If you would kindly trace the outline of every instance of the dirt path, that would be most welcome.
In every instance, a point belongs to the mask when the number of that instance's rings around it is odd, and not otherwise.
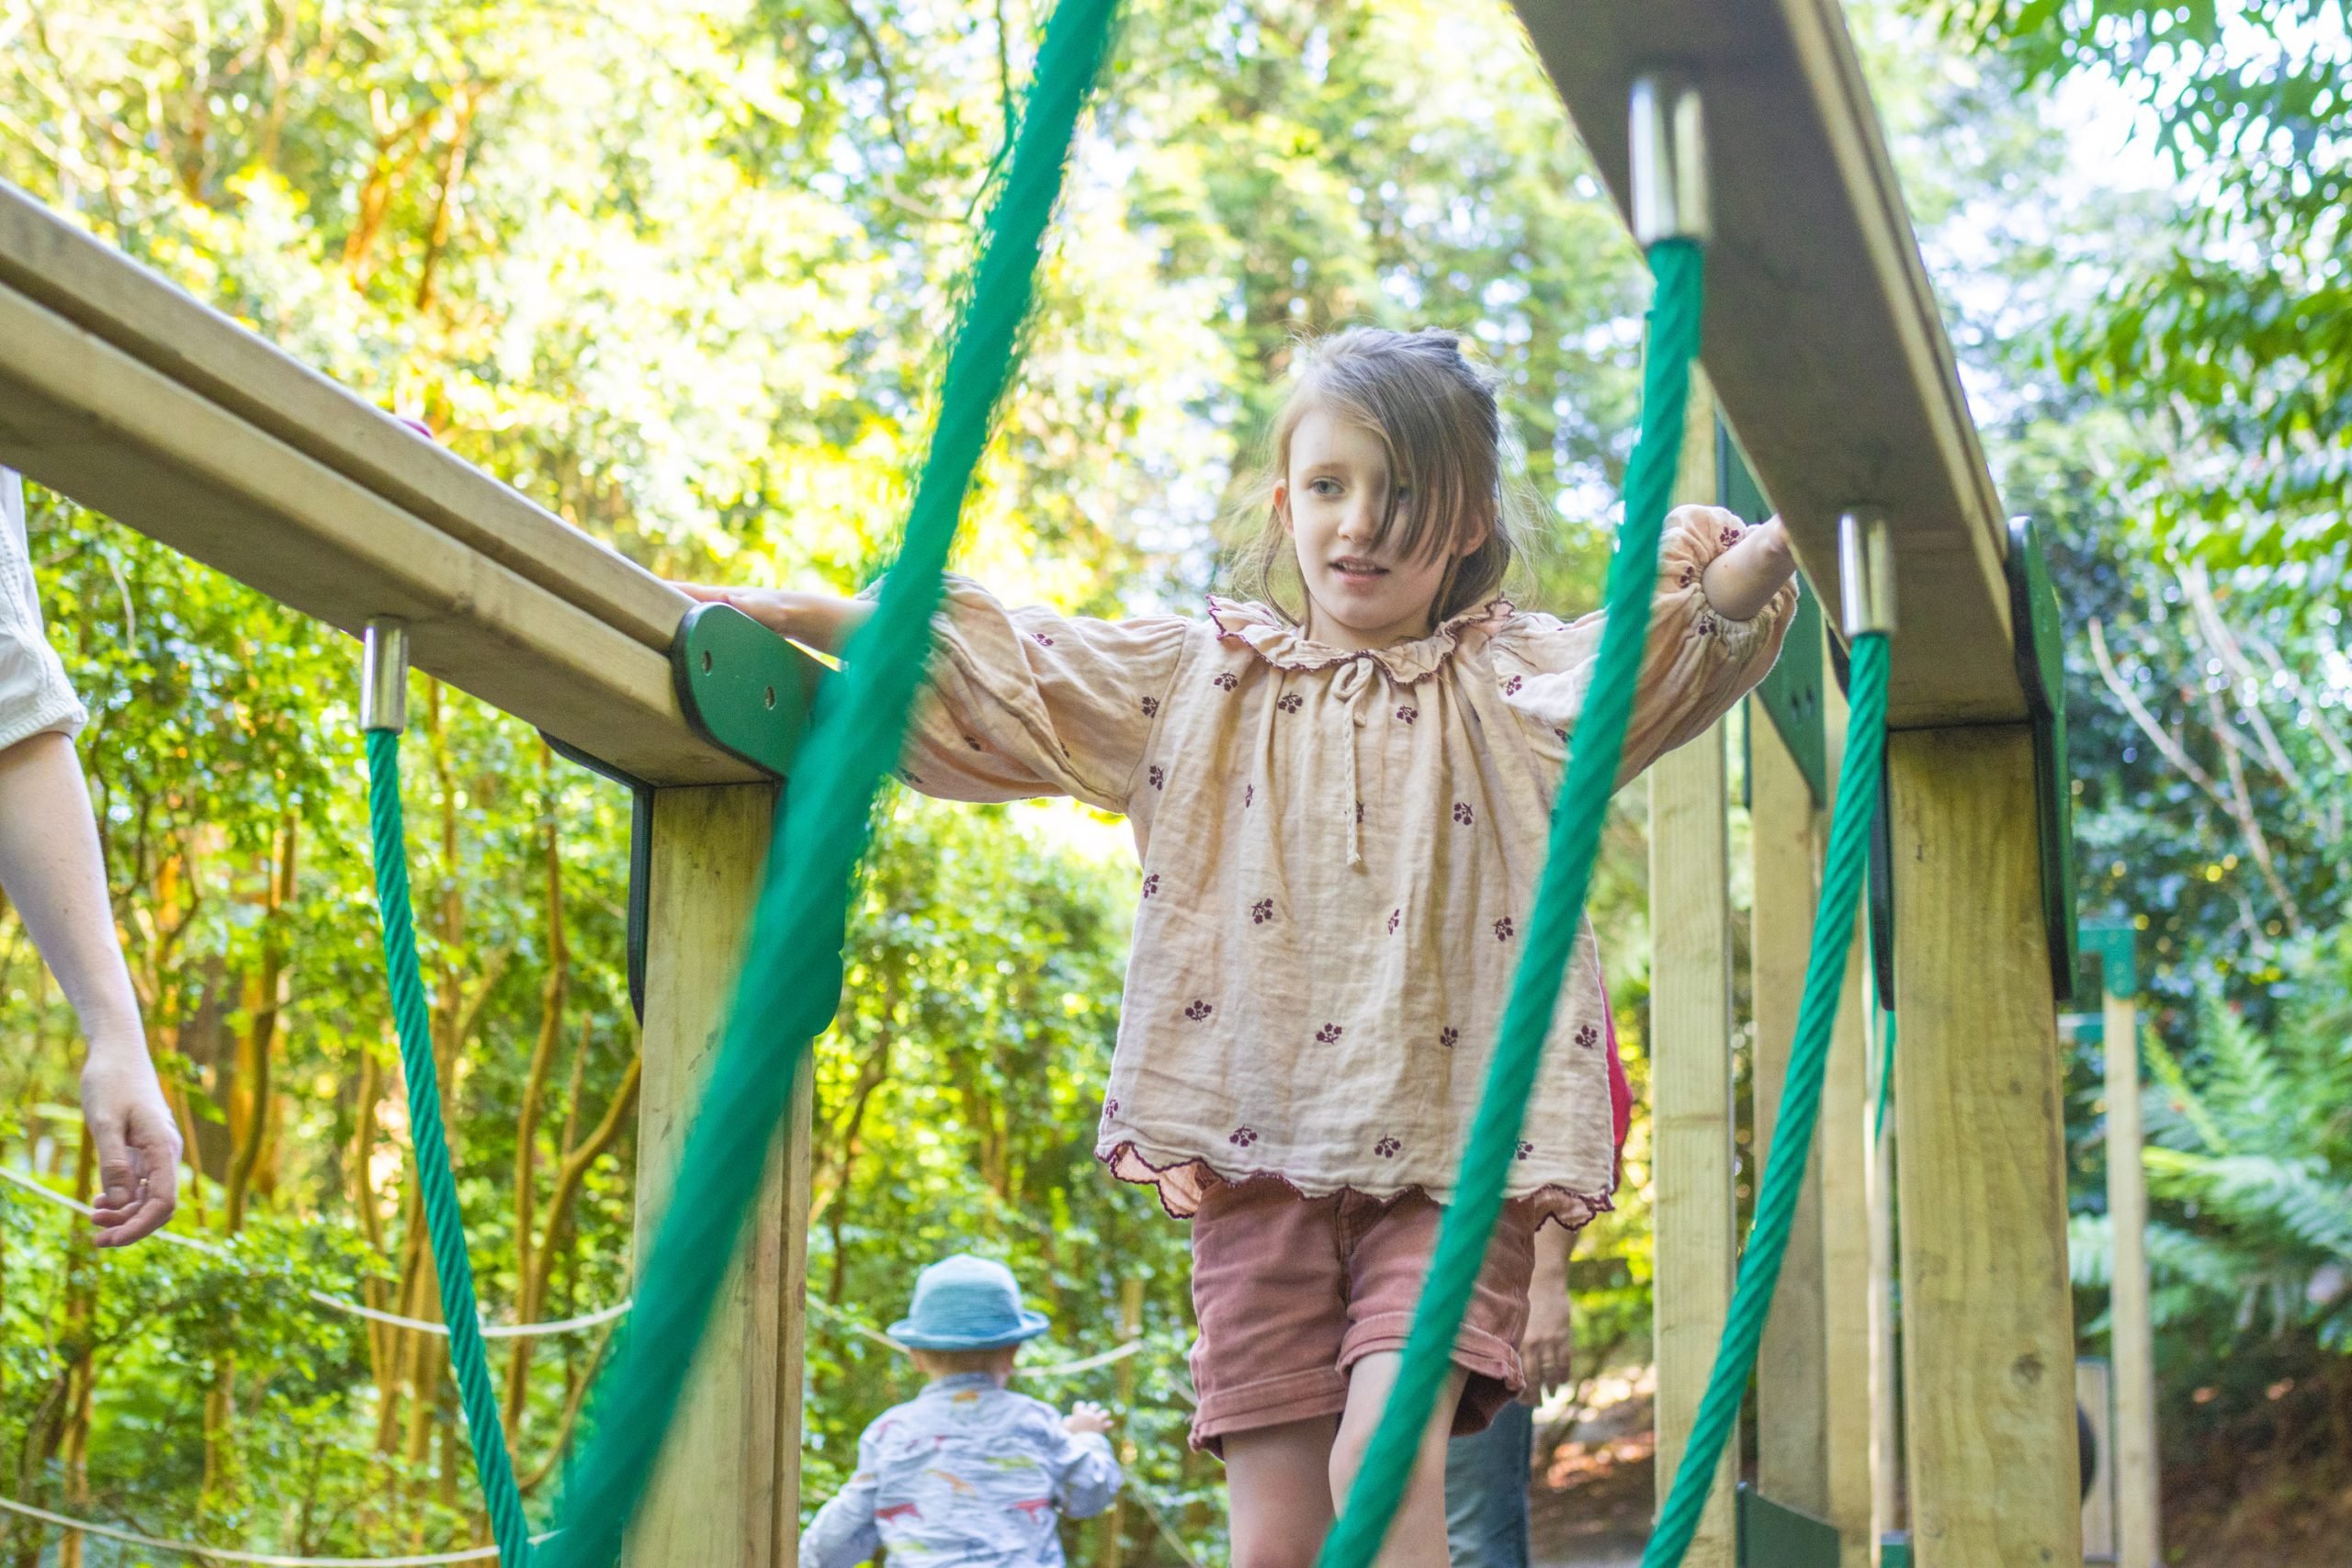
[[[1539,1460],[1531,1496],[1532,1561],[1543,1568],[1637,1568],[1648,1533],[1654,1497],[1651,1402],[1639,1394],[1597,1411],[1563,1432],[1557,1427],[1538,1431]]]

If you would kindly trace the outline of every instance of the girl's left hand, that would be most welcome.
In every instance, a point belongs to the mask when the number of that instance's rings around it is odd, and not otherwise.
[[[1700,585],[1712,610],[1734,623],[1748,621],[1760,612],[1793,574],[1797,565],[1785,525],[1777,516],[1753,527],[1745,527],[1736,513],[1718,507],[1678,507],[1669,517],[1669,527],[1678,522],[1713,531],[1739,530],[1739,539],[1707,566]]]

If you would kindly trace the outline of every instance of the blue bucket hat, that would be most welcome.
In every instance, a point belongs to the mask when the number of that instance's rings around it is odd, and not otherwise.
[[[944,1351],[993,1349],[1017,1344],[1045,1333],[1049,1324],[1043,1314],[1022,1308],[1019,1288],[1012,1272],[1001,1264],[959,1253],[922,1269],[919,1274],[909,1315],[889,1326],[888,1337],[910,1348]]]

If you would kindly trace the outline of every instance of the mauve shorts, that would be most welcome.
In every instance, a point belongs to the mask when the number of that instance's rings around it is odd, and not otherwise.
[[[1304,1198],[1280,1180],[1263,1179],[1206,1190],[1193,1221],[1193,1291],[1199,1334],[1189,1358],[1198,1402],[1192,1427],[1192,1444],[1221,1454],[1223,1436],[1343,1412],[1351,1367],[1368,1354],[1403,1349],[1443,1211],[1419,1191],[1385,1201],[1351,1193],[1317,1199]],[[1525,1204],[1512,1201],[1498,1219],[1452,1358],[1469,1376],[1452,1427],[1456,1435],[1480,1431],[1524,1385],[1518,1348],[1526,1324],[1532,1257],[1533,1214]]]

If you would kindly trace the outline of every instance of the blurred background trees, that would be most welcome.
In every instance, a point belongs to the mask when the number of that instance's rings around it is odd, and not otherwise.
[[[2345,209],[2348,54],[2342,1],[1870,0],[1851,11],[2008,503],[2050,524],[2068,625],[2084,908],[2143,921],[2157,1071],[2150,1090],[2167,1424],[2181,1498],[2219,1533],[2247,1510],[2289,1515],[2352,1480],[2346,956],[2346,790],[2352,740],[2339,606],[2352,382]],[[427,419],[456,451],[665,575],[854,588],[886,561],[926,435],[942,343],[1043,15],[1029,0],[509,0],[0,1],[0,175],[382,404]],[[142,1530],[291,1552],[364,1554],[482,1540],[438,1341],[319,1307],[309,1291],[429,1318],[394,1054],[379,992],[347,643],[110,524],[36,491],[34,547],[46,608],[95,722],[86,736],[124,937],[191,1153],[178,1230],[226,1249],[89,1254],[60,1209],[0,1187],[0,1494]],[[1459,327],[1495,362],[1558,538],[1522,597],[1564,611],[1592,602],[1635,411],[1642,274],[1506,8],[1350,0],[1170,0],[1134,7],[1046,258],[1033,350],[974,497],[961,565],[1007,594],[1102,614],[1191,604],[1216,579],[1218,530],[1301,334],[1355,321]],[[864,1422],[910,1386],[908,1371],[859,1332],[896,1316],[916,1266],[956,1245],[1006,1256],[1057,1321],[1041,1359],[1108,1348],[1129,1280],[1146,1303],[1129,1427],[1150,1516],[1126,1514],[1129,1560],[1223,1559],[1216,1468],[1184,1450],[1185,1233],[1090,1158],[1135,888],[1123,828],[1070,807],[945,808],[897,794],[882,802],[839,1021],[819,1048],[808,1491],[828,1493]],[[627,1293],[637,1042],[624,976],[628,802],[470,698],[419,682],[409,800],[419,920],[476,1264],[492,1320],[566,1318]],[[70,1018],[14,919],[0,910],[0,1167],[65,1195],[87,1191]],[[604,1337],[595,1330],[499,1347],[510,1424],[536,1508],[549,1507]],[[1588,1360],[1646,1355],[1646,1129],[1637,1122],[1621,1202],[1579,1253]],[[1637,1089],[1647,982],[1639,791],[1614,821],[1595,910]],[[2103,1332],[2099,1112],[2091,1066],[2076,1064],[2077,1263],[2086,1345]],[[146,1560],[14,1524],[0,1549],[16,1564]],[[2223,1484],[2193,1466],[2215,1449],[2259,1456]],[[1112,1398],[1114,1368],[1036,1388]]]

